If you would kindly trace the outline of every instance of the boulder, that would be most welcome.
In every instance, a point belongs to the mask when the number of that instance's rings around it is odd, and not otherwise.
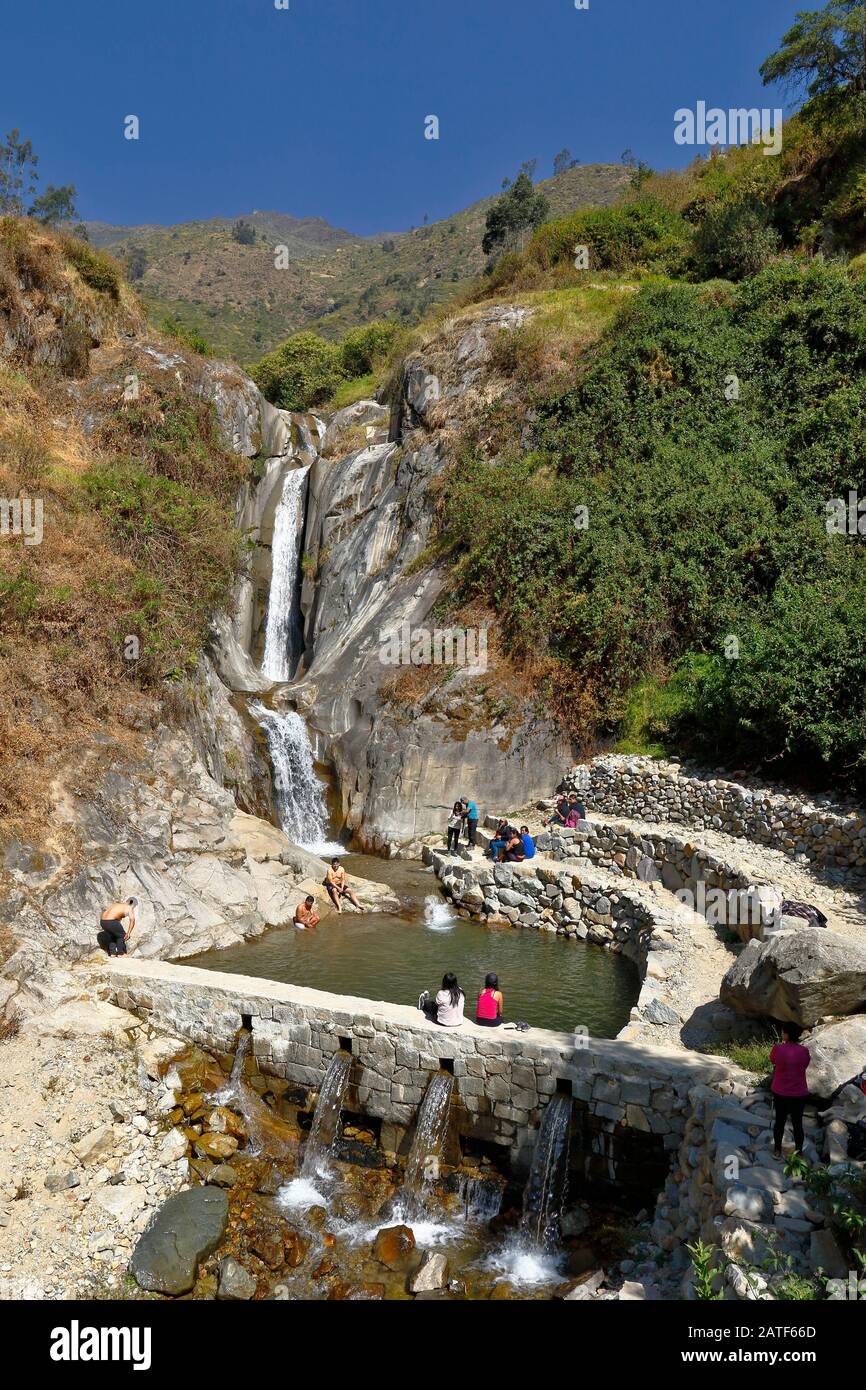
[[[78,1141],[72,1145],[73,1152],[83,1166],[90,1166],[99,1163],[113,1151],[118,1140],[112,1124],[104,1124],[91,1131]]]
[[[219,1163],[224,1162],[233,1156],[238,1147],[238,1140],[233,1135],[225,1134],[207,1133],[195,1138],[194,1145],[197,1155],[211,1159]]]
[[[866,1003],[866,947],[829,931],[815,932],[803,931],[780,935],[767,942],[750,941],[723,978],[719,999],[739,1013],[754,1017],[771,1017],[810,1026],[823,1016],[854,1013]]]
[[[407,1282],[407,1288],[410,1293],[416,1294],[447,1288],[449,1276],[449,1268],[446,1256],[440,1252],[430,1250],[425,1253],[419,1266],[410,1276]]]
[[[192,1188],[172,1195],[160,1208],[152,1221],[137,1243],[131,1259],[130,1269],[140,1287],[148,1291],[172,1295],[179,1295],[189,1292],[194,1284],[199,1261],[214,1251],[222,1239],[228,1223],[229,1202],[224,1192],[211,1186]]]
[[[231,1256],[227,1256],[220,1262],[217,1298],[223,1300],[245,1301],[253,1298],[257,1288],[257,1282],[253,1275]]]
[[[374,1258],[391,1269],[398,1269],[404,1266],[415,1248],[415,1237],[411,1229],[403,1224],[382,1229],[377,1233],[373,1246]]]
[[[866,1067],[866,1015],[856,1015],[841,1021],[816,1028],[805,1041],[812,1059],[806,1075],[811,1094],[819,1100],[830,1100],[842,1086],[858,1077]]]
[[[122,1227],[127,1227],[145,1208],[147,1197],[146,1190],[143,1185],[136,1183],[101,1186],[94,1194],[91,1200],[91,1205],[109,1215]]]
[[[218,1164],[212,1168],[207,1177],[207,1182],[216,1186],[225,1188],[234,1186],[238,1180],[238,1175],[234,1168],[227,1164]]]
[[[75,1000],[64,1004],[51,1012],[35,1014],[26,1020],[22,1030],[43,1037],[54,1037],[65,1039],[80,1037],[113,1037],[119,1040],[125,1040],[130,1031],[141,1028],[141,1020],[125,1010],[103,1001]]]

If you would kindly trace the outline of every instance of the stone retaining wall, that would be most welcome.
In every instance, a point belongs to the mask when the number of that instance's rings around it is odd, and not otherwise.
[[[696,831],[709,828],[779,849],[801,863],[816,863],[860,878],[866,868],[866,815],[821,798],[812,801],[781,792],[750,788],[738,783],[685,770],[677,763],[624,755],[608,755],[576,768],[564,779],[563,788],[580,792],[589,811],[647,821],[683,823]]]
[[[232,1052],[241,1026],[252,1029],[252,1051],[261,1071],[317,1090],[335,1050],[348,1046],[355,1059],[347,1108],[383,1121],[382,1147],[396,1151],[412,1124],[430,1077],[444,1064],[455,1076],[455,1121],[462,1140],[490,1142],[507,1148],[517,1171],[527,1168],[542,1110],[556,1090],[572,1091],[587,1149],[578,1156],[587,1177],[647,1188],[654,1174],[660,1184],[685,1131],[690,1108],[689,1093],[696,1085],[717,1086],[726,1094],[746,1091],[750,1077],[724,1060],[643,1045],[582,1038],[535,1028],[525,1035],[485,1029],[469,1022],[451,1031],[430,1023],[415,1009],[167,963],[120,958],[104,968],[114,1000],[159,1028],[221,1053]]]
[[[689,905],[713,922],[750,925],[755,929],[745,934],[763,937],[765,928],[783,899],[782,889],[765,878],[748,874],[689,838],[662,832],[661,827],[649,827],[641,833],[626,826],[585,821],[573,829],[554,827],[536,838],[537,849],[547,857],[563,862],[578,860],[606,868],[613,875],[648,883],[658,882],[673,893],[689,893]]]
[[[573,866],[563,871],[533,860],[510,864],[467,862],[426,846],[424,859],[435,871],[445,895],[471,915],[494,917],[518,926],[559,933],[573,939],[586,940],[626,955],[644,972],[655,926],[669,925],[673,916],[640,884],[629,885],[628,891],[605,875],[576,874]]]
[[[772,1158],[771,1099],[766,1091],[754,1091],[741,1097],[721,1096],[715,1088],[696,1086],[690,1095],[691,1113],[686,1124],[683,1142],[657,1204],[652,1238],[685,1265],[683,1244],[699,1239],[721,1250],[727,1297],[753,1298],[767,1286],[763,1274],[753,1275],[751,1285],[736,1262],[761,1266],[773,1244],[782,1258],[789,1257],[796,1272],[810,1275],[820,1268],[830,1277],[847,1277],[846,1262],[827,1223],[828,1212],[800,1183],[785,1177],[781,1165]],[[812,1161],[836,1161],[845,1151],[834,1152],[813,1113],[807,1110],[805,1154]]]

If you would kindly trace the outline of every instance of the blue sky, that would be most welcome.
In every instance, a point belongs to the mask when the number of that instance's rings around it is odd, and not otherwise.
[[[554,154],[565,145],[583,162],[616,161],[627,146],[656,167],[681,166],[690,152],[673,144],[674,110],[703,100],[718,106],[786,106],[783,93],[763,88],[756,70],[801,8],[820,8],[817,0],[590,0],[589,11],[576,11],[573,0],[289,0],[289,10],[276,10],[273,0],[35,0],[5,8],[0,128],[20,127],[40,155],[41,182],[75,183],[82,216],[116,222],[170,222],[263,209],[324,217],[355,232],[372,233],[438,219],[495,190],[526,158],[539,158],[538,177],[549,175]],[[440,140],[424,140],[424,118],[434,113],[440,119]],[[140,140],[123,139],[124,116],[140,117]]]

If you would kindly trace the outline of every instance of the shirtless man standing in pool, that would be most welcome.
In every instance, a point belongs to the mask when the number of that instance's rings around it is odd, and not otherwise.
[[[363,910],[353,891],[349,886],[345,869],[340,864],[339,859],[333,858],[327,872],[324,884],[338,912],[342,913],[341,899],[347,897],[350,901],[359,911]]]

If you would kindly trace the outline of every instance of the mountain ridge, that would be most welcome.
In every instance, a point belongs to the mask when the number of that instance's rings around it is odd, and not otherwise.
[[[146,303],[151,321],[159,325],[168,316],[202,335],[217,353],[244,364],[257,359],[292,333],[312,327],[325,338],[338,338],[351,328],[381,317],[412,324],[483,271],[486,259],[480,247],[487,210],[498,194],[487,195],[447,218],[406,231],[365,236],[334,227],[324,219],[261,211],[241,215],[256,233],[253,245],[240,245],[231,235],[236,219],[221,217],[175,224],[143,224],[124,228],[108,222],[84,223],[94,244],[120,259]],[[537,185],[549,200],[552,217],[583,207],[609,207],[628,186],[631,171],[623,165],[579,165]],[[276,247],[285,246],[286,268],[276,268]]]

